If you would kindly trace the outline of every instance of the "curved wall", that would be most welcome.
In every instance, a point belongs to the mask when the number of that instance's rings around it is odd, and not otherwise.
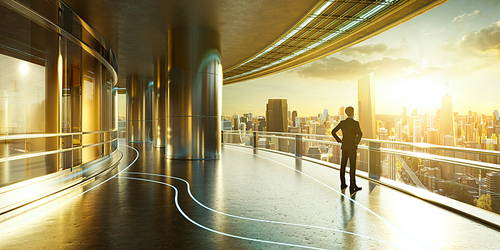
[[[0,187],[4,187],[12,184],[74,168],[78,170],[116,153],[118,136],[116,117],[117,94],[114,90],[117,79],[115,55],[108,44],[97,31],[64,2],[53,0],[24,0],[19,2],[0,0]],[[80,178],[87,176],[85,171],[80,171]]]

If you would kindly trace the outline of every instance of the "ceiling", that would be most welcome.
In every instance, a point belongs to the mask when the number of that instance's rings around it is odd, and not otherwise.
[[[166,45],[166,31],[170,28],[195,27],[204,28],[221,33],[221,51],[223,68],[229,68],[252,56],[273,42],[285,33],[311,10],[319,2],[315,0],[258,0],[246,1],[224,0],[169,0],[165,1],[157,0],[98,0],[66,0],[78,13],[100,32],[103,37],[108,41],[117,57],[118,63],[118,85],[124,88],[126,76],[133,75],[148,77],[153,77],[153,65],[157,58],[165,55]]]
[[[325,0],[255,0],[249,1],[233,0],[71,0],[66,0],[79,14],[101,33],[111,46],[118,60],[118,87],[126,87],[125,78],[131,75],[154,78],[154,62],[165,57],[167,29],[190,27],[202,28],[218,32],[221,36],[222,63],[225,79],[224,84],[234,83],[283,71],[334,53],[365,40],[440,5],[449,0],[338,0],[326,2]],[[300,41],[309,40],[313,43],[336,31],[341,30],[341,35],[311,50],[307,49],[308,44]],[[305,31],[293,32],[305,19],[314,16],[318,20],[309,23]],[[297,50],[308,51],[283,63],[275,62]],[[367,12],[382,5],[391,7],[383,7],[379,14],[363,18]],[[342,27],[349,26],[349,22],[359,23],[347,31],[342,31]],[[277,43],[282,44],[266,54],[262,52]],[[290,33],[294,34],[284,43],[279,42]],[[307,35],[310,30],[321,30],[311,36]],[[312,14],[322,8],[321,15]],[[263,59],[252,59],[261,54]],[[329,7],[323,10],[322,6],[326,3]],[[268,67],[273,62],[272,67]]]

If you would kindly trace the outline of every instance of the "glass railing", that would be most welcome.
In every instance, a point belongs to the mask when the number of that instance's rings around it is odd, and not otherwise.
[[[80,132],[53,134],[27,134],[0,136],[0,166],[2,170],[0,177],[0,187],[5,186],[67,169],[77,168],[91,163],[101,158],[114,153],[118,147],[118,130],[110,130],[108,131]]]
[[[499,214],[500,194],[500,152],[496,151],[456,147],[443,146],[424,143],[411,143],[381,140],[363,139],[358,147],[357,170],[358,175],[408,192],[417,196],[421,196],[422,190],[432,194],[430,198],[424,194],[424,198],[428,200],[436,197],[445,197]],[[341,145],[335,141],[332,136],[258,131],[222,131],[224,144],[234,144],[254,148],[254,151],[259,149],[270,150],[292,156],[299,157],[338,168],[340,164],[341,154]],[[456,209],[463,210],[464,206]]]

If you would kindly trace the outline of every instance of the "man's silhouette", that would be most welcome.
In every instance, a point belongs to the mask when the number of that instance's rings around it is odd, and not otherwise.
[[[354,113],[354,108],[350,106],[345,109],[345,113],[347,114],[348,118],[342,121],[332,130],[332,134],[335,139],[343,145],[341,145],[342,153],[340,174],[341,186],[341,190],[347,188],[345,181],[345,171],[348,158],[350,163],[350,191],[355,192],[361,190],[362,188],[356,185],[355,175],[356,165],[357,147],[362,137],[362,132],[360,128],[359,122],[353,119]],[[341,140],[336,133],[337,133],[338,129],[342,131],[343,138]]]

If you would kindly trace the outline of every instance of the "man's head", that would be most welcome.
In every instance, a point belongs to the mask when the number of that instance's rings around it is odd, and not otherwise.
[[[348,117],[353,117],[354,115],[354,108],[351,106],[350,106],[345,109],[345,113],[346,113]]]

